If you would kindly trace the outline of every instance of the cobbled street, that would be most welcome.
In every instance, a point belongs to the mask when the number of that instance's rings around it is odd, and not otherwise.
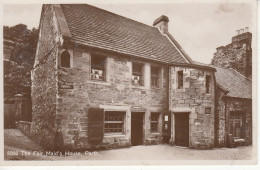
[[[5,148],[4,152],[5,160],[66,160],[248,160],[252,159],[252,147],[250,146],[245,147],[229,148],[216,148],[212,150],[196,150],[187,148],[177,147],[170,146],[166,144],[157,145],[141,146],[135,146],[127,148],[108,150],[89,151],[77,153],[78,152],[66,152],[67,155],[57,156],[50,156],[52,152],[45,152],[42,148],[25,136],[17,129],[5,129],[4,132],[5,145],[4,148]]]

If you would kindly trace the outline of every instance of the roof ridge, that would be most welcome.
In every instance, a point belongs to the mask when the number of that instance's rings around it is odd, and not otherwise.
[[[92,7],[105,12],[109,13],[113,15],[115,15],[119,17],[127,19],[138,23],[149,27],[154,28],[152,29],[156,28],[156,27],[143,23],[139,21],[137,21],[133,19],[120,15],[113,12],[111,12],[107,10],[97,7],[93,5],[87,4],[75,4],[78,5],[83,5]],[[59,4],[62,5],[74,5],[72,4]]]

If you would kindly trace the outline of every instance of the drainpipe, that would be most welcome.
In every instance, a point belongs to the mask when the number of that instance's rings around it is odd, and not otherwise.
[[[170,80],[170,69],[169,67],[171,66],[167,65],[166,72],[167,70],[167,78],[166,83],[167,87],[166,94],[167,102],[166,100],[167,105],[166,103],[167,111],[168,118],[167,127],[167,131],[163,130],[165,131],[165,135],[168,136],[168,134],[171,139],[171,119],[170,104],[170,88],[169,90],[170,86],[169,84]],[[163,121],[165,122],[164,119]],[[163,129],[165,128],[164,126]]]
[[[217,85],[214,71],[213,73],[214,85],[215,90],[214,88],[214,102],[215,100],[214,104],[215,102],[214,113],[214,149],[217,145],[218,143],[217,139],[218,141],[217,135],[218,137],[217,133],[217,131],[219,124],[219,123],[217,124],[216,120],[220,118],[217,117],[217,107],[218,105],[216,97],[217,97]]]

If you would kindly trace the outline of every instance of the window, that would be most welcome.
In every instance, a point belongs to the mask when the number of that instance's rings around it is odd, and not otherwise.
[[[160,113],[153,112],[152,114],[151,112],[151,132],[158,132],[158,128],[159,118]]]
[[[160,68],[158,67],[153,67],[152,65],[151,70],[151,87],[159,87],[159,72]]]
[[[211,81],[211,76],[210,75],[206,75],[206,93],[210,93]]]
[[[124,120],[125,112],[106,111],[105,114],[105,134],[123,134],[124,124]]]
[[[142,71],[143,65],[138,63],[133,63],[132,66],[132,83],[133,85],[137,85],[142,86],[143,84],[143,80]]]
[[[205,108],[205,114],[211,114],[211,108]]]
[[[230,112],[229,127],[229,133],[232,134],[233,137],[236,138],[241,138],[242,136],[242,130],[243,126],[242,121],[242,113],[240,112]]]
[[[183,87],[183,71],[179,71],[177,72],[178,76],[178,89],[182,89]]]
[[[61,57],[61,67],[71,68],[70,67],[70,55],[67,51],[63,51],[65,52],[62,52]]]
[[[105,57],[98,55],[92,55],[91,58],[91,79],[94,80],[98,80],[105,81]]]

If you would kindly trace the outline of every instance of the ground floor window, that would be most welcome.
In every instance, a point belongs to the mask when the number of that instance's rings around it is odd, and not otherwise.
[[[158,127],[159,121],[159,117],[160,113],[154,112],[152,112],[151,115],[151,132],[157,132],[160,130],[158,129],[159,125]]]
[[[232,134],[233,137],[236,138],[241,138],[242,136],[243,123],[242,120],[242,113],[240,112],[230,112],[229,127],[229,133]]]
[[[105,134],[123,134],[124,130],[124,124],[125,112],[110,111],[106,111],[105,114]]]

